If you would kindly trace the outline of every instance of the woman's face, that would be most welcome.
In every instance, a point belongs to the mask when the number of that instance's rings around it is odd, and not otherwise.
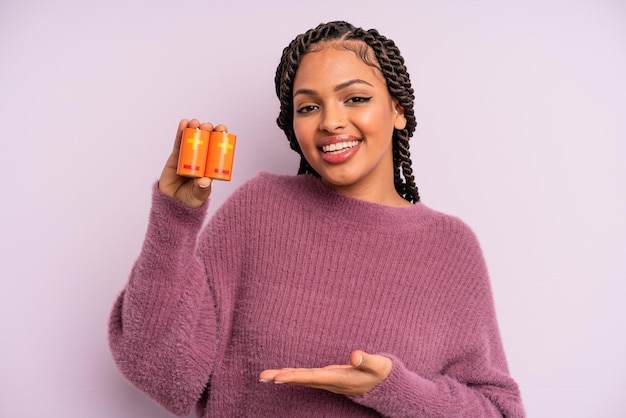
[[[341,193],[366,200],[385,203],[398,197],[394,187],[394,173],[392,151],[393,129],[402,129],[406,126],[403,110],[388,92],[385,80],[378,69],[365,63],[352,51],[336,48],[329,44],[303,56],[295,77],[293,91],[294,117],[293,124],[295,134],[304,156],[313,169],[319,174],[324,183]]]

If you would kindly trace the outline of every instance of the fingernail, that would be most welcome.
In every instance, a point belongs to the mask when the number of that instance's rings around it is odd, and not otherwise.
[[[363,355],[359,355],[359,360],[355,366],[355,367],[359,367],[362,364],[363,360]]]
[[[211,184],[211,182],[210,180],[206,182],[207,183],[200,181],[198,182],[198,186],[203,189],[204,189],[208,188]]]
[[[264,383],[268,383],[272,381],[268,379],[267,379],[259,379],[259,382]]]

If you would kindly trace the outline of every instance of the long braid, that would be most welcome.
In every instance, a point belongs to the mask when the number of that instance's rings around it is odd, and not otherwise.
[[[396,191],[407,201],[415,203],[420,200],[418,189],[415,183],[409,149],[409,140],[416,127],[416,121],[414,113],[414,93],[406,66],[398,48],[393,41],[383,36],[375,29],[365,30],[353,26],[346,22],[339,21],[323,24],[298,36],[285,48],[275,76],[276,93],[280,102],[280,111],[277,121],[278,126],[284,131],[290,143],[291,148],[302,156],[298,174],[317,174],[304,157],[293,130],[293,84],[296,72],[303,56],[315,45],[323,41],[342,40],[354,40],[364,42],[374,54],[376,60],[374,63],[368,56],[368,48],[356,48],[352,45],[344,44],[345,48],[354,52],[367,64],[379,68],[385,78],[390,95],[395,98],[403,109],[407,123],[403,130],[394,129],[393,140],[394,182]]]

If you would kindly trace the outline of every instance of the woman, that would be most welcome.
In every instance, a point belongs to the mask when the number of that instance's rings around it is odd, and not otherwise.
[[[239,187],[201,231],[211,186],[210,179],[186,179],[175,174],[181,131],[187,127],[223,131],[226,126],[181,120],[172,153],[153,192],[153,204],[145,242],[125,289],[115,305],[110,322],[110,345],[119,368],[134,384],[176,414],[185,415],[195,406],[198,416],[334,416],[443,417],[524,416],[518,388],[509,375],[497,325],[486,267],[474,233],[458,219],[433,211],[421,203],[412,174],[408,140],[414,131],[413,92],[403,60],[395,44],[374,30],[364,31],[345,22],[330,22],[300,35],[285,49],[274,80],[282,108],[277,121],[301,159],[299,176],[281,176],[263,173]]]

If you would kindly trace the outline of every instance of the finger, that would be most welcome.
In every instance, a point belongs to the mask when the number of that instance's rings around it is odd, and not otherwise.
[[[262,382],[272,382],[278,374],[280,374],[282,369],[269,369],[262,371],[259,375],[259,380]]]
[[[282,371],[273,377],[273,382],[278,384],[282,383],[303,386],[325,390],[340,394],[361,394],[372,388],[373,384],[366,384],[373,379],[366,376],[372,376],[349,365],[328,368],[306,369],[297,369],[289,371]],[[363,384],[365,376],[366,385]],[[379,381],[377,379],[374,384]]]
[[[360,368],[363,363],[365,352],[360,350],[354,350],[350,355],[350,365],[353,367]]]
[[[192,193],[194,198],[201,203],[207,200],[211,192],[212,179],[207,177],[198,178],[194,179],[194,181]]]
[[[350,356],[350,363],[354,368],[371,373],[375,374],[383,378],[383,379],[387,377],[391,371],[393,364],[389,358],[379,355],[369,354],[361,350],[354,350]]]
[[[182,139],[183,130],[187,127],[188,123],[188,119],[181,119],[179,122],[177,129],[177,134],[176,132],[173,149],[173,154],[175,153],[177,154],[180,148],[181,139]]]
[[[319,368],[313,368],[309,369],[286,369],[280,370],[278,374],[275,375],[273,381],[276,383],[288,383],[311,386],[316,385],[324,385],[328,384],[328,376],[332,373],[331,371]]]
[[[280,369],[267,369],[261,372],[260,377],[273,380],[273,378],[277,375],[281,373],[292,372],[298,371],[309,370],[310,369],[302,368],[282,368]]]
[[[213,125],[211,123],[205,122],[206,123],[202,123],[199,125],[199,129],[209,131],[213,131],[214,129]]]
[[[190,128],[194,129],[199,128],[200,124],[201,124],[199,120],[194,118],[190,120],[187,127]]]
[[[228,132],[226,125],[220,124],[216,126],[215,126],[214,130],[217,131],[224,132]]]
[[[310,376],[313,370],[317,370],[318,369],[296,368],[284,368],[280,369],[272,369],[264,370],[259,376],[259,380],[262,382],[287,383],[302,383],[303,376]]]
[[[350,365],[356,368],[358,368],[362,366],[363,365],[364,357],[366,353],[360,350],[356,350],[351,353],[349,361]]]
[[[373,374],[356,368],[351,365],[348,364],[344,365],[332,365],[321,368],[314,368],[308,369],[304,368],[296,369],[264,370],[259,377],[260,382],[272,382],[278,384],[291,384],[326,390],[334,393],[355,395],[362,394],[370,390],[383,379],[381,379]]]
[[[172,150],[168,158],[161,174],[161,182],[169,183],[175,179],[169,174],[169,178],[164,178],[164,174],[175,171],[177,166],[179,153],[182,140],[183,131],[188,125],[188,119],[180,119],[177,129]]]
[[[342,365],[329,365],[322,368],[293,368],[271,369],[267,369],[262,372],[259,376],[261,380],[266,381],[270,381],[274,380],[277,375],[281,374],[285,374],[289,373],[290,375],[294,376],[298,374],[309,373],[313,371],[325,371],[341,369],[352,369],[353,366],[346,364]]]
[[[212,179],[208,177],[203,177],[201,178],[197,178],[196,180],[196,184],[199,188],[204,190],[205,189],[210,188],[212,183]]]

